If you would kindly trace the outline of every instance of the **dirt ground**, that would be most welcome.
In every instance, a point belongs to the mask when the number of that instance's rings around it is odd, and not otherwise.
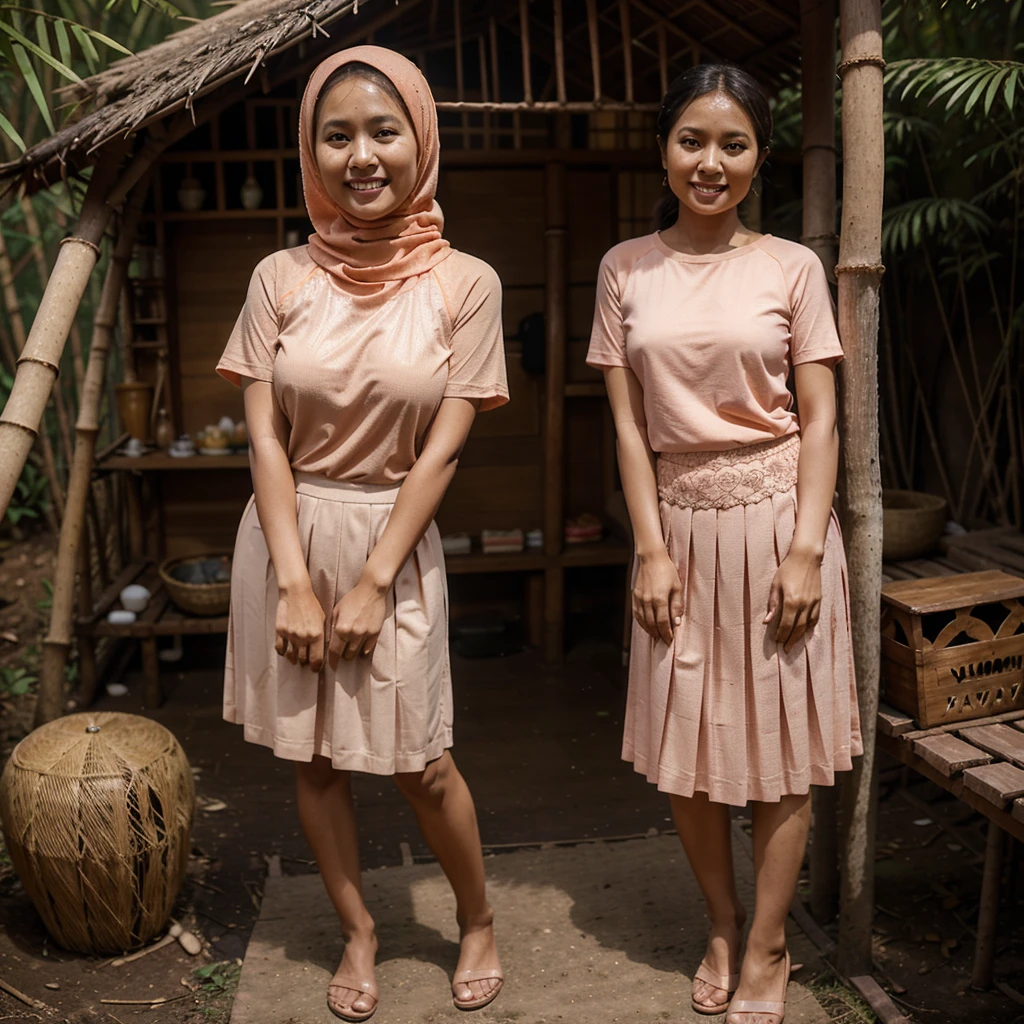
[[[226,1024],[237,970],[258,912],[269,858],[277,857],[286,876],[315,870],[296,820],[290,767],[264,749],[243,743],[240,729],[220,721],[221,638],[186,638],[185,658],[163,677],[168,700],[152,716],[176,733],[196,771],[198,804],[189,877],[175,914],[203,938],[205,952],[191,959],[175,944],[128,965],[115,967],[53,947],[4,855],[0,860],[0,979],[47,1005],[33,1010],[0,991],[0,1021],[88,1024]],[[625,686],[615,642],[619,625],[611,621],[586,623],[561,669],[547,669],[533,652],[500,659],[455,659],[456,758],[474,793],[489,854],[535,846],[644,835],[672,830],[666,801],[618,758]],[[883,766],[878,829],[876,944],[878,975],[913,1019],[930,1024],[1024,1024],[1024,1008],[1000,992],[978,993],[968,989],[984,836],[983,820],[930,784],[892,766]],[[0,672],[0,739],[4,761],[31,721],[31,696],[11,695],[9,681],[21,666],[31,671],[44,630],[53,541],[43,534],[0,552]],[[387,780],[359,776],[356,786],[365,868],[431,860],[407,806]],[[1009,860],[996,964],[997,977],[1024,989],[1024,925],[1020,847],[1015,845]],[[872,1020],[834,985],[818,993],[837,1023]],[[141,677],[129,665],[127,697],[101,696],[96,708],[141,713]],[[142,1004],[100,1003],[104,1000],[139,1000]]]

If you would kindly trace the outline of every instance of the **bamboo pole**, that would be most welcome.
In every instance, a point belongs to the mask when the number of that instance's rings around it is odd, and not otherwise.
[[[85,372],[83,350],[80,333],[77,322],[73,322],[69,338],[71,346],[75,385],[75,395],[80,394]],[[67,225],[67,217],[59,207],[54,207],[54,214],[55,221],[62,231],[66,231]]]
[[[15,284],[15,276],[4,236],[0,230],[0,281],[2,285],[4,301],[18,355],[15,374],[26,344],[27,336],[19,298]],[[38,446],[52,501],[46,509],[47,520],[54,533],[58,532],[64,509],[64,495],[46,422],[43,419],[43,430],[36,435],[29,447]],[[45,417],[45,402],[39,418]],[[20,476],[20,468],[11,490]],[[1,520],[7,506],[0,513]]]
[[[556,95],[559,103],[564,104],[567,98],[566,89],[564,50],[564,32],[562,0],[553,0],[553,13],[554,49],[556,80]]]
[[[58,362],[77,308],[99,254],[99,245],[112,210],[106,201],[120,164],[122,150],[114,149],[96,166],[88,188],[76,230],[78,235],[64,239],[54,269],[20,358],[11,394],[0,416],[0,516],[5,514],[27,456],[38,434],[38,429],[58,368]]]
[[[593,86],[593,101],[596,105],[601,100],[601,78],[598,21],[596,6],[596,0],[587,0],[586,5],[588,33],[591,59],[591,66]]]
[[[522,66],[524,103],[530,105],[533,101],[531,73],[531,58],[529,28],[529,21],[528,0],[520,0],[519,4],[520,24],[520,35]]]
[[[625,98],[626,103],[631,104],[634,98],[633,80],[632,39],[630,20],[630,5],[629,0],[619,0],[619,8],[623,47]]]
[[[465,81],[463,55],[461,19],[461,7],[460,0],[453,0],[454,38],[457,99],[461,102],[465,100]],[[461,126],[463,131],[462,140],[463,149],[468,149],[470,145],[468,130],[469,125],[468,114],[464,112],[461,118]]]
[[[83,533],[83,524],[90,487],[96,443],[100,427],[99,412],[107,361],[119,304],[148,182],[136,186],[126,206],[117,243],[108,268],[100,302],[94,318],[94,328],[76,426],[76,444],[69,482],[67,509],[59,539],[49,631],[45,639],[35,720],[37,726],[60,716],[62,710],[64,671],[72,638],[75,572]]]
[[[801,54],[803,189],[803,220],[801,241],[818,255],[828,275],[834,279],[838,239],[835,233],[836,207],[835,97],[833,64],[836,47],[836,0],[801,0]],[[810,905],[813,916],[823,923],[834,919],[838,910],[839,894],[838,823],[839,788],[833,786],[813,788],[813,826],[810,850]]]
[[[486,44],[483,35],[479,34],[477,38],[478,57],[481,86],[481,99],[486,103],[489,99],[489,82],[487,65]],[[489,113],[483,113],[483,145],[485,149],[490,149],[491,141],[491,118]]]
[[[667,93],[669,81],[668,72],[667,39],[664,25],[658,23],[657,30],[657,41],[659,68],[659,72],[661,92],[663,96]]]
[[[840,423],[844,446],[844,475],[841,496],[849,575],[855,668],[864,751],[844,785],[842,801],[841,881],[838,968],[845,977],[870,974],[877,780],[875,746],[880,664],[879,609],[880,605],[882,524],[878,429],[877,352],[881,266],[881,220],[884,177],[883,71],[880,0],[841,0],[843,171],[842,233],[840,242],[838,320],[846,358],[841,367]]]
[[[491,91],[491,99],[496,103],[500,103],[500,84],[499,59],[496,20],[493,15],[489,18],[488,27],[490,49],[492,82]]]

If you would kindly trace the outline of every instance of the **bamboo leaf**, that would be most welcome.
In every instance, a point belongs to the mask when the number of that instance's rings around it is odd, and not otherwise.
[[[1008,77],[1006,83],[1004,91],[1004,99],[1009,110],[1012,114],[1013,110],[1014,94],[1020,72],[1014,69],[1013,73]]]
[[[40,48],[44,50],[47,54],[53,54],[50,45],[46,18],[39,14],[36,18],[36,33]]]
[[[993,74],[998,76],[998,70],[980,78],[967,101],[964,110],[964,114],[969,114],[986,88]]]
[[[15,144],[21,152],[25,152],[26,146],[21,136],[16,130],[8,119],[0,111],[0,127],[4,132]]]
[[[132,51],[126,48],[121,44],[115,40],[95,30],[89,29],[85,29],[89,36],[110,48],[125,55],[132,56]]]
[[[184,18],[182,11],[168,0],[141,0],[145,5],[172,19]]]
[[[54,30],[62,62],[70,66],[72,59],[70,40],[68,35],[66,26],[63,20],[57,20],[54,24]]]
[[[54,124],[41,86],[35,71],[23,46],[14,44],[13,49],[16,61],[26,86],[36,103],[47,127],[52,134],[55,130]],[[1,23],[0,28],[9,28]]]
[[[59,72],[62,76],[70,79],[75,82],[81,81],[77,74],[70,68],[45,51],[11,26],[0,20],[0,29],[7,34],[26,51],[31,52]],[[26,52],[24,59],[28,60]]]
[[[991,76],[991,80],[988,88],[985,94],[984,109],[985,117],[989,116],[992,105],[999,88],[1003,81],[1003,72],[997,71]]]
[[[95,71],[99,64],[99,56],[91,40],[88,35],[82,27],[75,22],[71,27],[72,32],[78,41],[91,71]]]

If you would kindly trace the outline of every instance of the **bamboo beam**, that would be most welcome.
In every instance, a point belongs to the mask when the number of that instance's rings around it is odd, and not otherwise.
[[[99,411],[108,356],[124,283],[148,182],[136,186],[126,207],[117,243],[109,264],[99,305],[94,318],[94,327],[76,427],[76,444],[69,482],[67,510],[59,538],[49,630],[44,642],[35,725],[40,725],[59,717],[63,708],[64,669],[73,635],[74,582],[94,461],[95,448],[100,426]]]
[[[462,42],[461,19],[461,5],[460,0],[453,0],[454,36],[457,99],[461,102],[465,100],[465,81]],[[462,142],[463,148],[469,148],[468,121],[468,114],[463,113],[461,120],[463,132]]]
[[[520,26],[520,36],[522,63],[523,87],[524,102],[528,105],[533,101],[531,73],[531,57],[530,46],[528,0],[520,0],[519,4]]]
[[[481,99],[485,102],[489,101],[489,84],[486,51],[486,44],[482,34],[477,36],[479,71],[481,83]],[[484,113],[483,118],[483,144],[485,149],[489,149],[491,141],[491,119],[489,113]]]
[[[834,279],[837,237],[835,233],[836,195],[834,57],[836,49],[836,0],[801,0],[801,72],[803,180],[803,221],[801,241],[817,254],[828,275]],[[838,839],[839,817],[839,788],[834,787],[814,787],[812,792],[813,826],[809,855],[810,865],[810,909],[816,920],[822,923],[832,921],[837,914],[839,901],[839,860]]]
[[[496,20],[493,15],[489,18],[488,27],[490,50],[492,83],[490,99],[495,102],[500,102],[500,84],[499,61]]]
[[[849,574],[854,655],[864,752],[843,784],[841,858],[842,869],[837,968],[847,977],[871,973],[871,930],[873,910],[877,775],[875,757],[880,658],[878,611],[880,605],[882,524],[877,391],[877,347],[881,261],[881,220],[884,175],[883,102],[883,71],[880,0],[841,0],[843,179],[842,230],[840,243],[838,321],[846,358],[841,367],[840,425],[844,455],[841,501]]]
[[[663,97],[667,93],[669,83],[668,72],[667,40],[664,25],[659,23],[657,26],[657,44],[660,86],[660,90]]]
[[[73,319],[99,254],[99,244],[112,212],[107,200],[121,161],[123,150],[115,146],[94,169],[76,229],[77,234],[64,240],[21,356],[10,397],[0,415],[0,518],[5,514],[29,451],[38,435],[38,428],[57,373],[59,360]]]
[[[556,101],[544,102],[531,100],[523,102],[484,102],[468,101],[464,102],[450,101],[436,102],[437,111],[472,112],[566,112],[581,113],[599,111],[636,111],[657,112],[660,108],[660,103],[640,103],[576,101],[561,103]]]
[[[564,33],[562,0],[553,0],[553,18],[556,85],[557,101],[564,104],[566,100],[565,64],[564,55]]]
[[[593,89],[593,100],[595,104],[600,103],[601,93],[601,78],[598,21],[596,6],[596,0],[586,0],[587,23],[591,62]]]
[[[634,98],[632,47],[632,37],[630,21],[630,5],[629,0],[619,0],[619,8],[623,47],[625,98],[626,103],[632,103]]]

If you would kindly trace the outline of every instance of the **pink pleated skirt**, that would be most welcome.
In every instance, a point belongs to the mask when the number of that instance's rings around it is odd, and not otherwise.
[[[749,801],[778,801],[783,795],[808,793],[810,785],[832,785],[837,772],[851,769],[851,757],[862,753],[852,650],[846,561],[838,519],[830,518],[821,570],[822,600],[819,620],[787,654],[774,640],[775,622],[764,625],[772,580],[791,543],[795,525],[798,434],[780,440],[726,451],[660,455],[657,467],[661,518],[665,542],[683,583],[683,615],[670,646],[653,639],[634,621],[622,757],[663,791],[684,796],[704,791],[712,801],[742,806]]]
[[[249,501],[237,533],[232,572],[230,617],[224,691],[224,718],[243,726],[246,740],[270,747],[281,758],[308,762],[314,754],[329,758],[335,768],[383,775],[420,771],[452,744],[452,696],[448,644],[448,600],[443,555],[437,526],[432,524],[396,578],[387,598],[387,617],[372,657],[340,662],[335,670],[326,661],[319,675],[276,654],[275,623],[279,591],[253,498]],[[399,487],[340,483],[315,475],[295,473],[299,537],[315,594],[327,614],[329,644],[330,614],[338,600],[357,584],[368,557],[385,529]]]

